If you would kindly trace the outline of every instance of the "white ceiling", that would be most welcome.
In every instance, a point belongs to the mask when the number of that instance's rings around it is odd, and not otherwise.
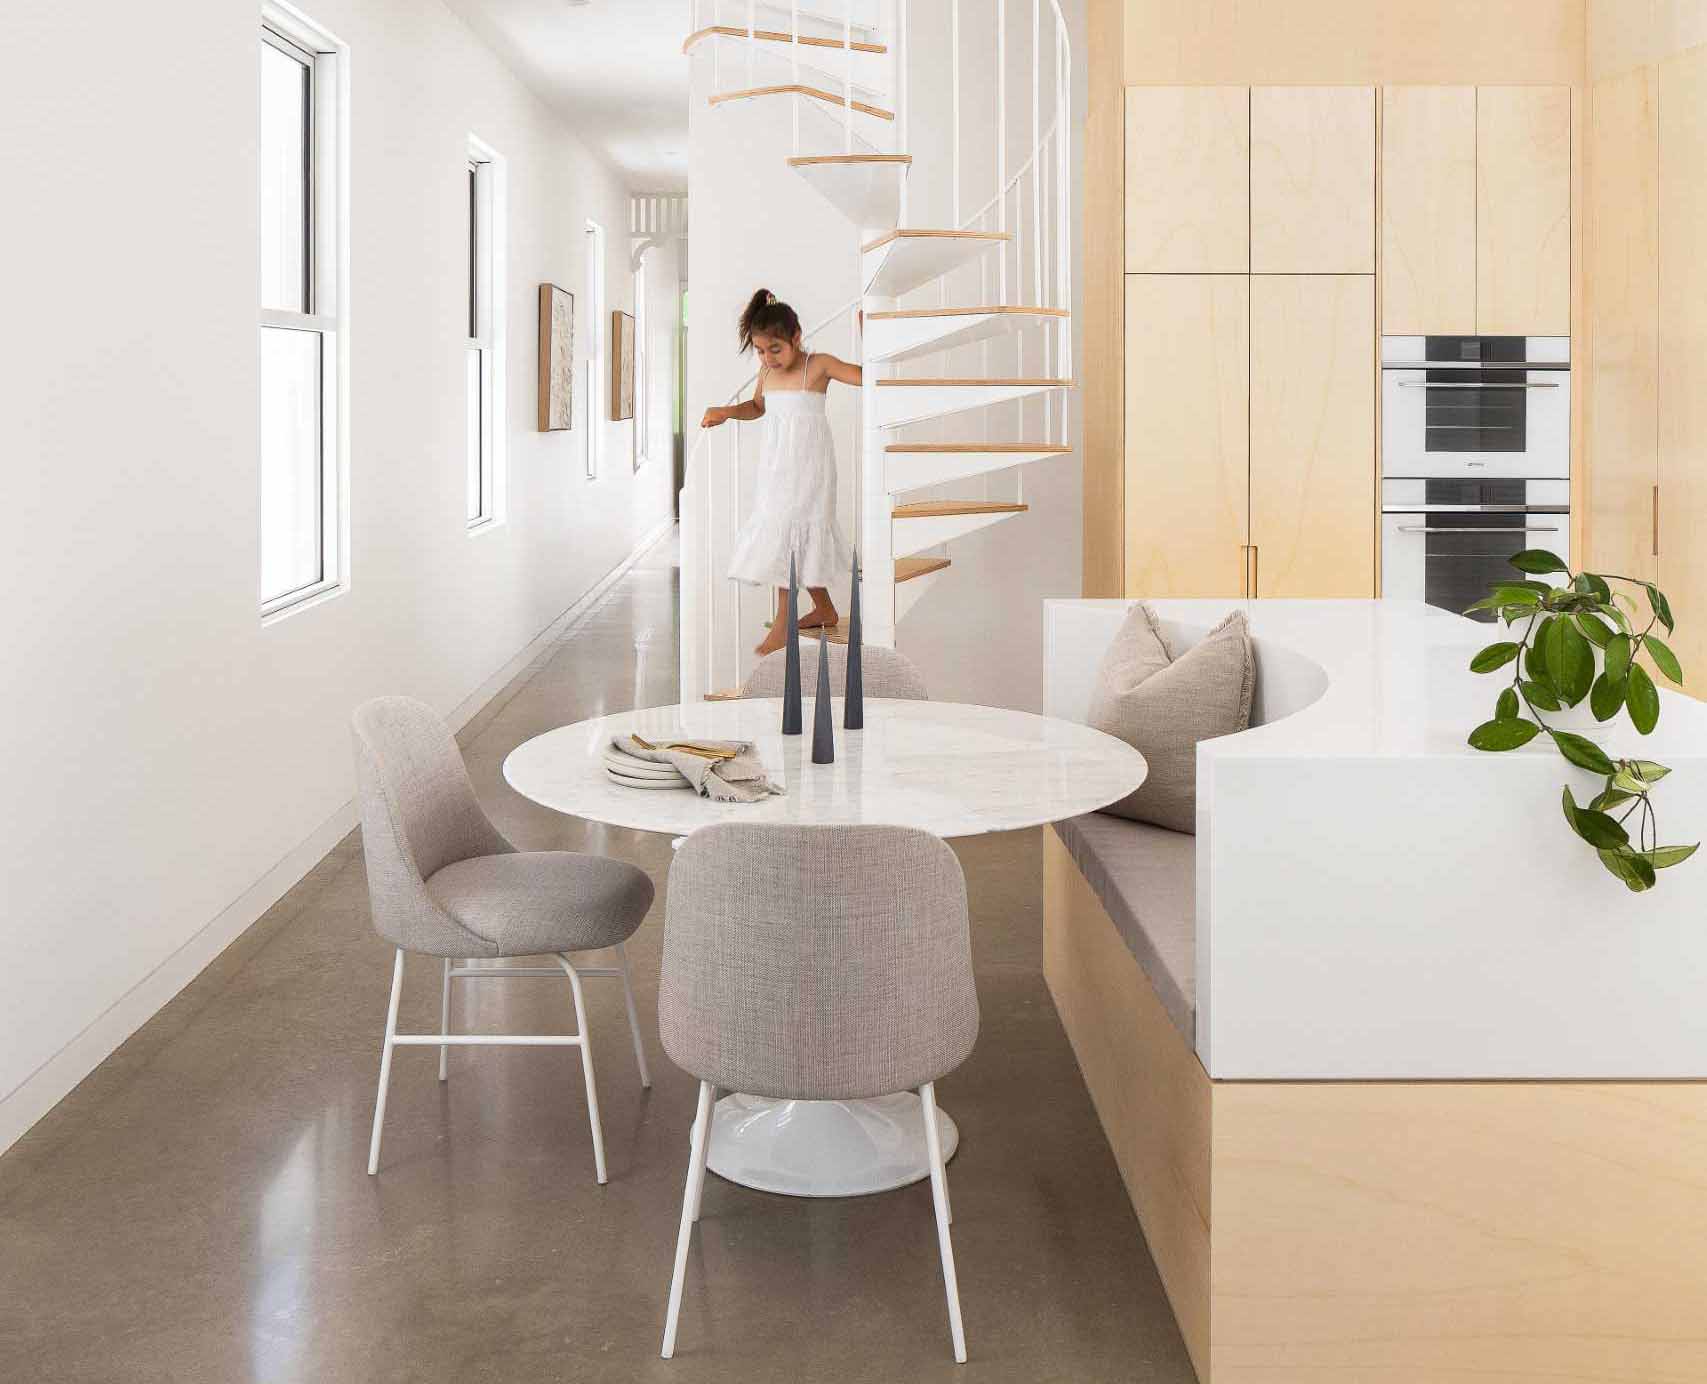
[[[537,92],[574,124],[582,138],[626,174],[636,191],[686,191],[688,61],[680,49],[689,32],[690,0],[592,0],[581,6],[565,0],[446,0],[448,4]]]

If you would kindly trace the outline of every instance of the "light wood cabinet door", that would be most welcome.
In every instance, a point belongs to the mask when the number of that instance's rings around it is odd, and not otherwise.
[[[1253,273],[1374,273],[1375,264],[1375,95],[1372,87],[1255,87],[1251,93],[1251,269]]]
[[[1125,267],[1128,273],[1245,273],[1249,267],[1249,90],[1244,87],[1131,87],[1126,90]]]
[[[1680,620],[1675,636],[1667,639],[1683,664],[1686,688],[1699,697],[1707,686],[1707,46],[1701,46],[1659,64],[1659,240],[1661,248],[1659,298],[1659,580]]]
[[[1382,331],[1392,335],[1468,335],[1476,333],[1476,89],[1469,86],[1401,86],[1384,88],[1382,95]]]
[[[1254,276],[1251,281],[1250,530],[1255,552],[1255,595],[1263,597],[1373,597],[1376,492],[1374,276]]]
[[[1571,92],[1567,87],[1480,87],[1477,93],[1477,331],[1485,335],[1570,335]]]
[[[1243,594],[1248,518],[1249,369],[1249,278],[1241,275],[1133,275],[1126,282],[1125,595],[1137,597],[1236,597]]]
[[[1589,304],[1593,345],[1587,476],[1587,565],[1648,580],[1655,576],[1653,487],[1658,483],[1659,169],[1658,71],[1649,65],[1594,84],[1589,132],[1587,277],[1593,288]]]

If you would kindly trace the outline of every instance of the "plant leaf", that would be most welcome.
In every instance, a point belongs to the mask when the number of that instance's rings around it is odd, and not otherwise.
[[[1623,706],[1625,694],[1625,684],[1622,680],[1614,682],[1603,671],[1596,679],[1591,689],[1590,706],[1596,721],[1603,722],[1612,719]]]
[[[1632,801],[1636,795],[1610,787],[1603,790],[1589,803],[1589,807],[1602,811],[1622,805],[1627,802]]]
[[[1616,767],[1614,763],[1598,745],[1582,736],[1562,731],[1552,732],[1555,745],[1559,751],[1569,762],[1597,774],[1609,776],[1615,773]]]
[[[1672,613],[1667,598],[1653,583],[1644,583],[1648,596],[1650,605],[1659,621],[1670,634],[1674,631]]]
[[[1643,644],[1661,673],[1675,684],[1682,684],[1683,676],[1681,666],[1676,656],[1669,647],[1652,634],[1643,637]]]
[[[1493,587],[1490,595],[1504,605],[1531,606],[1538,606],[1542,598],[1541,593],[1528,587],[1511,584],[1500,584]]]
[[[1633,645],[1629,635],[1617,634],[1607,645],[1604,658],[1605,673],[1609,680],[1622,684],[1631,665],[1633,653]]]
[[[1564,573],[1569,571],[1568,566],[1556,554],[1544,549],[1529,549],[1518,553],[1509,559],[1510,564],[1519,571],[1536,574]]]
[[[1632,892],[1641,892],[1654,886],[1654,867],[1626,848],[1622,850],[1598,850],[1598,856],[1607,869],[1626,884]]]
[[[1574,579],[1573,586],[1577,591],[1594,596],[1599,602],[1608,602],[1611,598],[1611,591],[1607,582],[1597,574],[1585,572],[1580,574]]]
[[[1699,843],[1687,846],[1662,847],[1651,851],[1637,852],[1638,856],[1646,861],[1656,869],[1666,868],[1681,863],[1691,857],[1699,848]]]
[[[1562,804],[1566,819],[1579,836],[1599,849],[1614,849],[1628,844],[1628,834],[1617,821],[1605,813],[1595,809],[1578,807],[1568,787],[1563,790]]]
[[[1469,734],[1468,743],[1479,750],[1494,752],[1511,750],[1526,744],[1540,733],[1541,727],[1533,721],[1521,718],[1503,720],[1497,719],[1482,723]]]
[[[1655,784],[1669,774],[1671,770],[1666,766],[1653,761],[1641,760],[1628,761],[1629,767],[1649,785]]]
[[[1519,684],[1521,691],[1532,707],[1546,711],[1558,711],[1562,709],[1562,704],[1550,688],[1534,681],[1524,681]]]
[[[1629,669],[1626,702],[1632,722],[1640,733],[1645,735],[1651,733],[1657,724],[1660,711],[1658,692],[1651,678],[1641,665],[1632,663]]]
[[[1575,619],[1578,626],[1591,643],[1604,650],[1616,633],[1599,615],[1587,611],[1576,613]]]
[[[1479,651],[1472,659],[1469,666],[1471,671],[1478,674],[1490,672],[1514,660],[1518,655],[1521,646],[1514,642],[1506,641],[1492,644]]]
[[[1518,718],[1520,711],[1520,703],[1518,694],[1514,688],[1508,686],[1500,694],[1496,703],[1496,720],[1512,720]]]
[[[1550,631],[1549,668],[1553,675],[1553,680],[1567,704],[1574,706],[1588,695],[1595,675],[1594,659],[1591,646],[1572,620],[1558,619]]]

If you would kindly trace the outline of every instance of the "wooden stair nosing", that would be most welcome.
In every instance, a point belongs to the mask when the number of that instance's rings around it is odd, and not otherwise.
[[[894,581],[898,584],[942,570],[951,565],[951,559],[944,557],[934,557],[926,558],[908,557],[895,560],[895,572]]]
[[[709,104],[713,106],[731,101],[783,94],[798,94],[822,101],[836,107],[850,108],[863,114],[885,120],[894,120],[894,113],[860,101],[846,102],[844,98],[828,91],[801,83],[783,83],[714,94],[709,97]]]
[[[1029,505],[1019,502],[960,501],[924,501],[894,506],[892,513],[893,519],[948,517],[1003,513],[1021,513],[1029,511]]]
[[[792,43],[796,40],[790,33],[772,30],[756,29],[750,34],[744,26],[712,25],[701,29],[689,35],[683,44],[682,50],[685,54],[700,40],[708,36],[716,35],[770,42]],[[841,50],[845,48],[843,40],[804,35],[800,35],[798,41],[801,45]],[[855,40],[851,46],[853,51],[880,54],[885,54],[888,50],[885,45]]]
[[[971,239],[984,240],[995,243],[1012,241],[1013,235],[1009,232],[971,231],[947,229],[898,229],[890,231],[871,242],[861,246],[861,253],[868,253],[894,241],[906,239]],[[839,97],[836,104],[841,104]]]
[[[1069,309],[1012,305],[993,305],[980,307],[947,307],[875,311],[866,314],[866,320],[897,320],[986,315],[1033,315],[1066,318],[1070,316]]]
[[[946,454],[987,452],[1000,454],[1025,453],[1066,454],[1073,450],[1065,444],[987,443],[970,442],[929,444],[919,443],[900,443],[887,445],[885,453],[896,454],[914,453],[921,454]]]
[[[847,154],[794,156],[787,159],[787,165],[795,168],[811,166],[869,164],[901,164],[910,165],[914,158],[908,154],[892,154],[874,153],[870,154]]]
[[[1009,387],[1072,387],[1075,382],[1071,379],[1037,378],[995,378],[989,379],[967,378],[883,378],[874,382],[880,387],[967,387],[986,386]]]

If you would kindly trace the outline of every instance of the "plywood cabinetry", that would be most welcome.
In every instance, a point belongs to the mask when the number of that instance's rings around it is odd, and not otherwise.
[[[1650,580],[1656,575],[1654,487],[1658,484],[1659,154],[1658,71],[1649,65],[1594,84],[1589,125],[1589,200],[1587,267],[1593,349],[1589,421],[1588,533],[1594,567]]]
[[[1666,59],[1659,66],[1658,184],[1659,188],[1659,421],[1658,426],[1659,542],[1658,576],[1681,620],[1672,643],[1684,667],[1687,686],[1698,695],[1707,683],[1707,458],[1707,44]],[[1606,464],[1605,455],[1596,453],[1595,466]]]
[[[1382,331],[1393,335],[1474,334],[1476,327],[1476,144],[1476,90],[1470,86],[1386,87],[1382,93]]]
[[[1570,335],[1570,281],[1571,93],[1568,87],[1487,87],[1477,91],[1477,332],[1486,335]]]
[[[1255,275],[1251,282],[1250,528],[1255,551],[1252,595],[1267,597],[1338,597],[1374,594],[1375,439],[1374,280],[1370,275]]]
[[[1256,87],[1251,92],[1250,216],[1251,226],[1250,270],[1255,273],[1374,273],[1375,263],[1375,95],[1372,87]]]
[[[1244,273],[1249,269],[1250,93],[1245,87],[1134,87],[1126,90],[1125,230],[1125,266],[1127,273]]]
[[[1249,360],[1249,279],[1241,275],[1131,275],[1126,279],[1126,375],[1125,592],[1140,595],[1237,596],[1242,594],[1248,518]]]

